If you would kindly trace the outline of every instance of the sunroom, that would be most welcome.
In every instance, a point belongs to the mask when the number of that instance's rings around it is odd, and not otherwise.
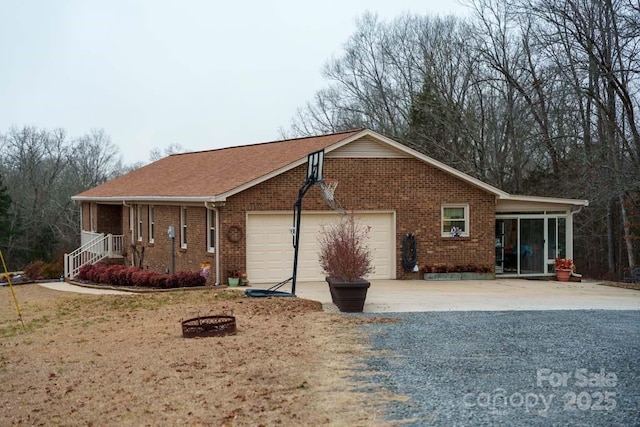
[[[573,258],[573,216],[589,203],[583,200],[511,195],[506,198],[498,198],[495,221],[495,272],[497,277],[532,276],[553,276],[555,272],[555,258]]]

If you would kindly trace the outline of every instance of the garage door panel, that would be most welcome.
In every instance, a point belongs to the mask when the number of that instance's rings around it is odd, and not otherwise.
[[[255,283],[276,283],[291,277],[293,268],[293,240],[290,230],[292,222],[292,214],[264,214],[257,213],[248,215],[246,240],[247,248],[247,272],[251,281]],[[393,213],[362,213],[357,215],[363,225],[370,226],[370,238],[368,244],[371,250],[375,271],[368,278],[373,279],[386,279],[395,277],[394,223]],[[320,281],[325,279],[318,261],[319,246],[318,238],[323,226],[330,224],[340,219],[340,215],[323,213],[303,213],[297,279],[301,281]]]

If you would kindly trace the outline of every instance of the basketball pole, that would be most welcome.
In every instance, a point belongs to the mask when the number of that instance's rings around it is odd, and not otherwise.
[[[303,197],[316,182],[314,175],[313,173],[307,179],[304,185],[300,188],[298,198],[294,205],[295,238],[294,239],[294,260],[293,264],[292,287],[291,293],[295,295],[297,276],[298,259],[300,236],[301,223],[302,201]]]

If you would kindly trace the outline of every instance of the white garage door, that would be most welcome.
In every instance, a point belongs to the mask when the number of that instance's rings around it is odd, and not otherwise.
[[[290,230],[293,224],[293,213],[249,213],[247,219],[246,241],[247,245],[247,273],[251,283],[277,283],[292,276],[293,266],[293,237]],[[362,224],[371,227],[370,232],[369,246],[372,252],[375,271],[367,278],[372,279],[395,279],[394,213],[390,212],[382,213],[356,213]],[[303,213],[301,223],[301,239],[299,255],[297,281],[321,281],[325,279],[318,261],[319,244],[318,237],[322,224],[327,224],[340,219],[340,214],[324,213]]]

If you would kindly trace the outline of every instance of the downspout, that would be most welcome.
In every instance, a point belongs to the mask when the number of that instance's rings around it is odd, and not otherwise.
[[[134,231],[132,227],[136,225],[134,224],[133,224],[131,208],[132,206],[126,203],[126,200],[123,200],[122,203],[123,206],[129,208],[129,230],[131,234],[131,244],[134,245],[135,243]],[[135,258],[133,254],[132,253],[131,260],[131,266],[135,266]]]
[[[214,286],[218,286],[221,284],[220,277],[220,250],[219,242],[220,244],[219,232],[220,228],[219,209],[215,204],[210,207],[209,204],[211,202],[205,202],[204,205],[207,210],[212,210],[215,214],[215,246],[214,250],[215,264],[215,269],[216,281]]]

